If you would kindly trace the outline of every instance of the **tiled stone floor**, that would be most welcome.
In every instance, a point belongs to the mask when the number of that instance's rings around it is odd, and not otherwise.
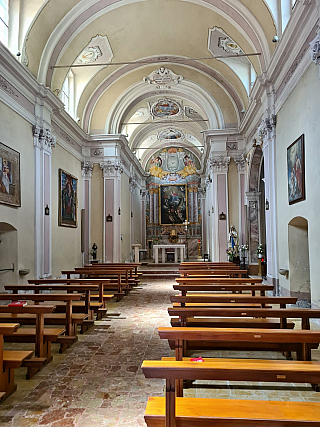
[[[52,427],[131,426],[145,426],[143,416],[147,399],[151,395],[163,395],[164,380],[145,380],[140,368],[143,359],[159,359],[163,356],[170,355],[168,344],[158,338],[157,327],[170,325],[166,307],[170,306],[169,295],[174,293],[172,289],[173,281],[151,280],[142,285],[119,303],[109,303],[108,308],[109,316],[98,323],[85,334],[79,336],[79,341],[62,355],[58,355],[58,346],[53,345],[54,361],[46,367],[29,381],[25,380],[25,369],[16,370],[18,390],[0,405],[0,427],[13,426],[17,427],[34,426]],[[203,381],[197,387],[186,390],[185,396],[279,400],[320,401],[320,393],[315,393],[309,384],[296,385],[292,384],[211,382],[207,384]],[[282,355],[269,352],[247,352],[240,355],[236,352],[222,351],[214,353],[214,357],[247,357],[276,358]],[[320,360],[320,351],[313,351],[313,360]]]

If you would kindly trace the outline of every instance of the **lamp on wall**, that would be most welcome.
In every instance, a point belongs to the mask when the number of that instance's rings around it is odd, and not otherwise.
[[[49,205],[46,205],[45,210],[45,215],[49,216],[50,214],[50,210],[48,206]]]
[[[268,199],[266,199],[265,204],[265,209],[268,210],[269,210],[269,203]]]
[[[219,216],[219,220],[226,220],[226,215],[223,211]]]
[[[121,211],[120,206],[118,210],[118,215],[121,215]]]

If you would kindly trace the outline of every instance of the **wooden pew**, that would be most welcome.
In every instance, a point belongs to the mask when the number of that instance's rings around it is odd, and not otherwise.
[[[90,279],[87,281],[95,284],[87,284],[86,280],[81,281],[80,279],[75,280],[73,279],[42,279],[41,284],[17,285],[6,285],[4,289],[10,290],[17,294],[20,290],[24,291],[31,290],[35,293],[39,293],[42,291],[52,290],[53,291],[80,292],[85,294],[84,302],[76,302],[73,306],[75,312],[83,312],[89,315],[89,320],[93,319],[92,313],[93,311],[97,313],[97,320],[104,316],[108,310],[105,307],[105,301],[112,298],[114,295],[106,295],[103,293],[104,287],[104,283],[102,283],[98,280],[94,282],[92,281],[97,279]],[[91,302],[91,291],[99,291],[99,303]],[[57,311],[61,311],[61,305],[57,304]],[[63,307],[62,311],[66,311]]]
[[[0,300],[3,301],[9,300],[11,301],[28,300],[32,301],[36,304],[39,304],[39,302],[44,302],[49,303],[53,302],[62,301],[66,302],[66,313],[63,319],[65,327],[66,335],[71,337],[71,336],[76,334],[76,328],[74,328],[73,320],[72,301],[78,301],[83,298],[83,294],[70,294],[64,293],[66,294],[0,294]],[[36,315],[28,313],[30,314],[19,314],[19,323],[22,324],[24,323],[24,316],[26,316],[25,319],[35,320],[31,324],[35,323]],[[18,318],[18,314],[8,313],[0,313],[0,321],[9,320],[11,317],[11,322],[14,317]],[[56,316],[56,313],[44,314],[45,325],[46,323],[46,319],[57,321],[59,320],[59,316]],[[83,315],[83,320],[88,316]],[[55,324],[56,323],[48,322],[51,324]]]
[[[224,283],[220,284],[212,284],[198,285],[196,284],[192,285],[186,284],[181,284],[173,285],[173,289],[181,292],[183,296],[186,296],[188,292],[212,292],[216,291],[231,292],[233,293],[238,292],[242,293],[243,291],[247,291],[251,292],[251,295],[255,296],[255,292],[259,291],[261,296],[265,296],[265,291],[273,291],[274,289],[273,285],[251,284],[233,284]]]
[[[12,334],[6,335],[4,336],[4,340],[10,342],[35,343],[35,357],[25,360],[22,365],[28,368],[27,379],[30,378],[44,366],[52,360],[51,347],[51,342],[56,342],[61,335],[65,333],[65,328],[44,328],[44,315],[51,313],[55,310],[55,305],[31,305],[23,307],[9,307],[4,305],[0,305],[0,313],[12,313],[17,315],[22,314],[36,314],[36,323],[35,328],[21,328]]]
[[[126,265],[116,266],[116,267],[110,264],[103,265],[99,264],[96,264],[88,266],[79,268],[75,268],[75,271],[80,271],[84,269],[92,271],[93,275],[98,271],[103,271],[108,274],[111,279],[112,284],[112,277],[117,277],[117,274],[114,274],[114,272],[119,272],[119,271],[123,272],[124,282],[130,287],[138,285],[139,282],[138,277],[134,272],[134,267]],[[89,273],[87,277],[90,277]]]
[[[206,277],[198,278],[188,277],[184,278],[180,277],[175,279],[178,284],[197,284],[201,285],[210,284],[262,284],[262,278],[224,278]]]
[[[243,277],[243,278],[247,277],[247,270],[231,269],[204,269],[206,270],[198,269],[179,269],[179,274],[183,277],[201,278],[202,277],[211,276],[214,278],[221,276],[222,277]]]
[[[90,267],[97,269],[128,269],[130,273],[130,278],[134,278],[138,279],[143,273],[138,271],[138,267],[139,265],[140,267],[141,263],[101,263],[97,264],[94,264],[84,265],[84,268],[92,268]],[[76,267],[75,270],[77,269]]]
[[[98,280],[104,279],[110,281],[104,285],[105,289],[112,290],[112,294],[116,297],[117,301],[123,298],[123,296],[129,292],[130,290],[128,283],[123,281],[121,277],[128,274],[122,270],[116,270],[112,272],[112,278],[110,278],[110,274],[104,270],[96,270],[92,273],[92,269],[88,268],[89,269],[83,269],[75,271],[76,270],[65,270],[61,271],[61,274],[66,275],[68,280],[73,275],[79,275],[79,279],[94,279]],[[72,280],[77,280],[76,278]]]
[[[240,266],[235,264],[226,262],[227,263],[217,263],[197,262],[184,262],[180,264],[179,269],[207,269],[236,269],[234,270],[240,269]]]
[[[319,402],[260,401],[248,400],[193,398],[176,397],[176,381],[184,379],[195,380],[200,379],[215,380],[219,374],[215,366],[208,363],[144,361],[142,367],[143,372],[147,378],[166,379],[166,397],[149,397],[145,415],[145,421],[148,427],[187,427],[196,426],[209,427],[214,426],[218,427],[227,426],[241,427],[254,426],[265,427],[320,426],[319,406]],[[296,369],[297,374],[291,373],[290,368],[284,368],[284,372],[293,376],[300,382],[305,366],[308,371],[307,365],[300,365]],[[260,373],[259,369],[252,364],[252,370],[244,368],[238,373],[251,377]],[[319,363],[313,367],[319,378]],[[283,372],[278,366],[278,370],[274,368],[274,372]],[[266,377],[265,371],[262,377]]]
[[[6,324],[0,323],[0,401],[4,400],[7,397],[16,390],[17,387],[14,382],[14,369],[19,368],[24,360],[31,357],[33,352],[27,351],[21,351],[17,352],[11,351],[4,351],[3,346],[4,339],[4,335],[8,336],[18,330],[19,326],[19,323],[14,323]]]
[[[173,327],[169,328],[159,328],[159,332],[160,338],[166,339],[170,339],[169,345],[176,350],[176,356],[180,354],[177,360],[181,360],[185,356],[188,349],[212,349],[245,350],[249,351],[262,350],[286,352],[297,352],[297,360],[311,360],[311,348],[316,349],[320,342],[320,331],[279,329],[230,328],[210,328]]]
[[[201,305],[209,307],[220,303],[243,304],[259,304],[263,309],[266,304],[280,305],[280,308],[286,308],[286,304],[294,304],[297,302],[297,298],[293,297],[267,297],[244,295],[245,294],[232,295],[228,294],[224,295],[189,295],[187,296],[171,296],[169,300],[173,303],[177,303],[182,306],[189,306],[187,307],[197,306]]]

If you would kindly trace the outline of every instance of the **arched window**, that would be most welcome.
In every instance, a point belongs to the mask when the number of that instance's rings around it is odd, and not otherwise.
[[[9,13],[8,0],[0,0],[0,40],[6,47],[8,44],[8,31],[9,17]]]
[[[61,99],[62,101],[65,105],[65,109],[74,119],[75,117],[75,86],[74,75],[71,69],[68,73],[66,78],[63,84],[61,92]]]

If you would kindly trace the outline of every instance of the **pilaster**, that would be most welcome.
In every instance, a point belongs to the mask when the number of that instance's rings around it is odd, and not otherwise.
[[[45,129],[38,126],[33,126],[33,134],[35,162],[35,247],[35,274],[36,278],[51,276],[52,267],[51,262],[51,221],[50,211],[51,205],[51,163],[52,149],[55,145],[55,138],[49,129]],[[45,215],[45,209],[47,205],[49,208],[49,215]]]
[[[91,238],[90,234],[91,214],[91,183],[93,167],[93,163],[87,160],[86,160],[81,163],[82,170],[83,188],[83,202],[84,214],[82,218],[83,222],[82,224],[83,230],[82,238],[83,262],[85,264],[89,263],[90,254]]]
[[[239,203],[238,210],[239,222],[238,226],[239,234],[239,244],[241,245],[246,244],[246,234],[245,211],[245,170],[246,160],[244,154],[240,154],[233,156],[233,157],[237,167],[238,175],[238,190],[239,198],[238,196]]]

